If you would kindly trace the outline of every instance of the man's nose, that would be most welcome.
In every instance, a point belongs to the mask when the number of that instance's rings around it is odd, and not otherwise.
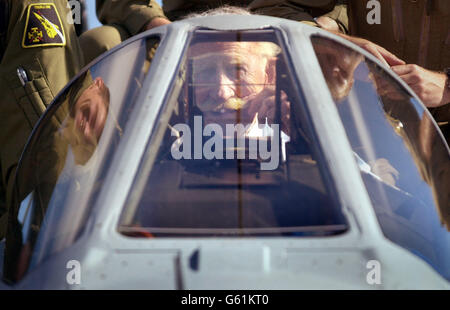
[[[234,84],[224,73],[220,73],[218,77],[218,84],[214,91],[215,92],[214,96],[221,99],[226,100],[235,96],[234,85]]]

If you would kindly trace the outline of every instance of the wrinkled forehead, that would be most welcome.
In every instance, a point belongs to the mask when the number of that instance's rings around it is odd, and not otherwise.
[[[188,58],[196,60],[200,60],[219,57],[224,55],[239,58],[250,58],[254,59],[255,57],[261,59],[266,57],[266,53],[263,46],[257,42],[201,42],[191,46],[188,53]]]

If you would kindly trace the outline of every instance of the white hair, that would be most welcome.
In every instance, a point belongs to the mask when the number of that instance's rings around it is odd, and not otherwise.
[[[227,15],[253,15],[248,9],[241,7],[235,6],[225,5],[220,7],[208,10],[201,13],[191,13],[184,17],[184,19],[191,18],[212,16]],[[280,47],[274,43],[268,42],[254,42],[255,46],[259,47],[258,51],[260,55],[264,56],[269,58],[277,56],[281,51]]]
[[[252,13],[247,9],[242,7],[225,5],[220,7],[208,10],[201,13],[192,13],[187,15],[182,19],[201,17],[211,16],[226,15],[231,15],[235,14],[240,15],[252,15]]]

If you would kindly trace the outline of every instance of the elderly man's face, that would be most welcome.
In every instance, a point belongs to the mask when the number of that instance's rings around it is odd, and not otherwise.
[[[258,48],[258,44],[251,42],[209,42],[207,43],[200,43],[193,46],[190,52],[190,56],[193,60],[193,78],[195,86],[194,90],[195,94],[196,104],[202,111],[206,122],[213,122],[220,118],[223,121],[228,120],[232,122],[240,121],[245,122],[251,121],[250,116],[244,112],[247,106],[245,105],[264,89],[268,81],[268,75],[266,72],[268,62],[268,58],[262,55]]]

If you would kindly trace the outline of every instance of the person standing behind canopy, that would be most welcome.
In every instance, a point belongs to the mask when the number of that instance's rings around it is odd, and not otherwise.
[[[288,19],[302,22],[314,26],[318,26],[314,19],[319,16],[325,16],[336,22],[338,31],[346,32],[347,24],[345,6],[341,4],[341,0],[296,0],[292,1],[272,0],[235,1],[231,0],[220,1],[216,0],[196,0],[192,1],[172,0],[163,0],[163,11],[155,1],[141,1],[149,4],[135,5],[140,8],[139,13],[131,13],[122,5],[103,4],[104,1],[97,0],[97,11],[100,21],[106,25],[86,31],[80,38],[86,62],[90,62],[97,57],[142,30],[148,30],[184,18],[190,14],[203,12],[225,6],[236,6],[248,9],[251,13]],[[115,18],[111,19],[103,18],[111,15],[111,9]]]

